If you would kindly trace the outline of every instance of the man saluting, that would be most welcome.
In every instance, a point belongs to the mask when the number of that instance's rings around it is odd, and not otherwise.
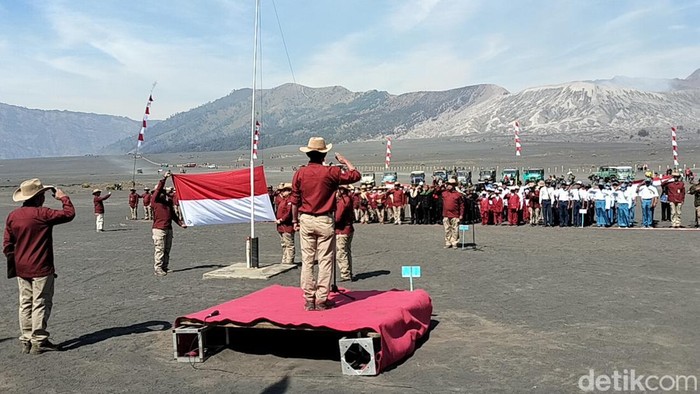
[[[305,152],[309,159],[309,164],[298,169],[294,175],[292,183],[292,214],[295,230],[300,232],[302,263],[300,285],[304,292],[306,311],[327,309],[333,306],[328,299],[334,260],[335,246],[334,213],[336,209],[335,193],[339,185],[351,184],[360,180],[361,175],[350,162],[339,153],[335,154],[336,161],[347,167],[347,171],[338,166],[330,166],[324,165],[326,154],[332,148],[332,144],[326,144],[322,137],[311,137],[306,146],[300,147],[300,151]],[[313,267],[317,260],[318,266],[318,280],[314,282]]]

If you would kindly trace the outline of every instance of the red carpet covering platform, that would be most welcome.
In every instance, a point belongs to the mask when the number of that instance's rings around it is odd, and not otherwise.
[[[306,329],[311,328],[328,329],[344,333],[350,333],[370,329],[381,335],[381,350],[376,354],[378,371],[382,371],[394,363],[412,354],[416,345],[416,341],[426,333],[429,327],[432,310],[432,303],[428,293],[422,290],[408,291],[397,290],[381,291],[350,291],[344,292],[357,300],[351,300],[339,294],[331,294],[330,299],[336,302],[336,307],[325,311],[305,311],[302,289],[295,287],[288,287],[274,285],[239,298],[176,319],[175,328],[184,324],[204,324],[205,318],[208,325],[220,325],[231,324],[248,326],[263,322],[269,322],[280,327]],[[219,313],[209,317],[214,310]]]

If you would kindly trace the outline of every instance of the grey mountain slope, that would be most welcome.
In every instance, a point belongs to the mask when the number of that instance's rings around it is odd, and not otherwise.
[[[574,138],[584,135],[610,134],[608,140],[616,132],[632,133],[645,128],[667,128],[673,125],[684,125],[695,126],[700,113],[700,90],[683,90],[667,93],[657,93],[600,85],[589,82],[577,82],[566,84],[533,88],[514,94],[497,97],[459,111],[446,111],[437,118],[418,125],[404,135],[409,138],[425,138],[434,136],[437,129],[442,136],[489,134],[512,134],[512,121],[518,120],[526,133],[530,135],[550,136],[559,134]]]
[[[305,143],[311,135],[321,135],[334,142],[370,140],[391,136],[406,138],[429,138],[447,136],[481,140],[497,135],[512,135],[512,121],[520,120],[523,138],[600,141],[635,137],[668,138],[669,125],[677,125],[691,130],[682,132],[680,138],[700,138],[697,122],[700,117],[700,68],[684,79],[661,80],[674,86],[667,91],[657,92],[626,86],[621,81],[637,86],[650,80],[618,77],[597,82],[577,82],[532,88],[513,94],[496,85],[478,85],[437,92],[414,92],[395,96],[383,91],[352,92],[342,87],[311,88],[293,84],[287,84],[260,92],[256,100],[259,118],[263,121],[261,146],[265,148],[282,145]],[[12,158],[130,152],[134,149],[140,122],[121,117],[64,111],[45,111],[0,104],[0,158]],[[193,151],[229,150],[249,147],[251,89],[241,89],[217,100],[173,116],[162,122],[150,121],[142,151],[149,153]]]
[[[267,147],[299,143],[314,135],[320,135],[336,142],[366,140],[388,135],[400,135],[409,129],[448,110],[458,110],[508,92],[504,89],[493,85],[477,85],[439,92],[415,92],[396,96],[375,90],[366,92],[351,92],[342,87],[310,88],[299,85],[285,84],[276,88],[262,91],[258,106],[263,109],[262,144]],[[249,146],[251,89],[236,90],[223,98],[170,118],[149,129],[143,149],[146,153],[188,151],[231,150]],[[114,151],[123,151],[131,148],[127,139],[109,147]]]
[[[123,117],[54,110],[50,111],[33,109],[10,105],[0,103],[0,138],[3,142],[0,146],[0,158],[7,159],[49,156],[69,156],[95,153],[107,145],[122,139],[129,134],[134,135],[138,132],[139,122]]]

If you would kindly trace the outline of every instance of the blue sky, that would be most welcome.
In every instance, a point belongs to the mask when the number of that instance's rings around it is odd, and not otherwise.
[[[516,93],[527,87],[591,79],[606,79],[618,75],[655,78],[685,78],[700,66],[700,0],[274,0],[262,0],[261,12],[262,48],[262,88],[271,88],[293,80],[282,39],[286,42],[296,82],[311,87],[341,85],[353,91],[382,90],[395,94],[421,90],[440,90],[491,82]],[[105,113],[140,119],[151,85],[157,80],[151,117],[160,120],[224,96],[233,90],[252,86],[254,0],[118,0],[0,0],[0,102],[33,108]]]

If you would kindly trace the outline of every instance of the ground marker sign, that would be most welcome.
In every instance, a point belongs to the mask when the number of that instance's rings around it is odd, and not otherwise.
[[[413,278],[417,278],[421,277],[421,267],[419,266],[402,266],[402,277],[406,278],[407,277],[409,278],[410,286],[410,291],[413,291]]]

